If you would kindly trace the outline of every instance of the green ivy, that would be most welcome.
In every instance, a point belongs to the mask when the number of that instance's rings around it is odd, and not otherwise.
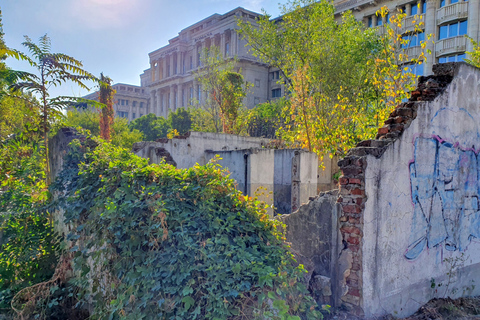
[[[74,254],[75,283],[83,292],[81,301],[94,307],[91,319],[297,319],[318,319],[322,316],[300,280],[305,271],[301,267],[295,267],[295,262],[284,243],[279,222],[269,220],[263,208],[235,189],[233,180],[225,176],[225,172],[215,163],[180,170],[166,164],[148,166],[148,160],[135,156],[129,151],[98,142],[79,143],[76,139],[71,145],[66,167],[53,189],[61,194],[57,206],[65,211],[66,222],[75,226],[69,236]]]

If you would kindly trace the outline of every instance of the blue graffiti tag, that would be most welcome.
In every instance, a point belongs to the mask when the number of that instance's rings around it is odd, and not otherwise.
[[[410,242],[405,257],[410,260],[417,258],[426,247],[431,248],[436,247],[443,243],[446,249],[452,251],[464,251],[473,238],[480,238],[480,216],[479,205],[480,183],[479,179],[480,157],[474,150],[466,150],[443,140],[438,137],[428,138],[417,137],[414,144],[414,159],[409,165],[412,197],[414,208]]]

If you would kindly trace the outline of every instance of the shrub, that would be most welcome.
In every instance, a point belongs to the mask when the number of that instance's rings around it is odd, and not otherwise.
[[[92,319],[252,319],[259,317],[266,319],[318,319],[321,315],[300,280],[304,271],[301,265],[297,268],[282,239],[278,222],[270,220],[260,205],[234,189],[234,180],[224,176],[225,172],[216,163],[180,170],[166,164],[148,166],[148,159],[139,158],[126,150],[102,143],[93,149],[75,140],[66,163],[70,163],[56,182],[55,189],[66,193],[57,206],[65,208],[66,222],[75,226],[68,239],[73,240],[74,268],[79,273],[74,283],[83,290],[83,303],[92,302],[93,308]]]

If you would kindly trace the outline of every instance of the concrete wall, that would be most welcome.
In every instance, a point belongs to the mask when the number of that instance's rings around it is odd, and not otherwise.
[[[344,290],[341,299],[353,312],[370,317],[392,314],[402,317],[413,313],[426,302],[435,297],[455,297],[480,294],[480,289],[477,284],[480,279],[480,155],[480,70],[464,64],[437,67],[437,76],[420,78],[419,88],[413,92],[410,101],[399,106],[379,132],[376,140],[362,142],[357,148],[351,150],[346,158],[339,163],[344,174],[341,179],[340,202],[343,208],[340,216],[342,237],[346,245],[340,257],[346,262],[339,272],[345,276],[341,280]]]
[[[286,236],[287,240],[291,245],[290,249],[298,263],[303,264],[305,268],[308,272],[305,280],[309,285],[314,296],[322,304],[328,304],[332,305],[334,301],[333,297],[336,291],[332,284],[331,279],[336,278],[336,270],[335,265],[339,247],[338,242],[339,241],[337,229],[338,217],[337,190],[322,193],[313,200],[301,206],[295,213],[277,216],[279,220],[286,224]]]
[[[268,144],[270,140],[268,139],[216,133],[195,132],[191,132],[183,138],[176,137],[172,139],[160,139],[156,142],[139,142],[134,144],[133,149],[135,154],[145,158],[150,158],[153,164],[161,162],[161,157],[156,155],[155,148],[162,148],[171,154],[176,163],[178,168],[189,168],[197,164],[202,165],[206,164],[208,160],[205,155],[205,150],[213,150],[218,151],[235,150],[253,148],[260,148]]]

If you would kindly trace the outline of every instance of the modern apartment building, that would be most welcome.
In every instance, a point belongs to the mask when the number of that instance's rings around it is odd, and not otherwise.
[[[431,55],[426,54],[427,58],[426,63],[421,65],[415,70],[418,75],[428,75],[432,73],[432,65],[438,63],[462,61],[466,56],[466,52],[473,49],[465,34],[478,42],[479,38],[479,14],[480,0],[414,0],[375,1],[369,0],[338,0],[333,3],[338,14],[351,9],[356,19],[364,22],[367,27],[374,27],[381,26],[388,22],[388,17],[381,18],[374,13],[384,6],[388,7],[389,12],[395,12],[400,9],[407,15],[404,25],[405,37],[410,40],[406,53],[411,57],[418,57],[421,52],[420,42],[426,39],[425,35],[433,34],[432,41],[428,41],[426,49],[431,50]],[[417,15],[424,23],[421,32],[414,32],[412,25],[413,20],[418,20]]]
[[[148,114],[148,89],[138,86],[120,83],[118,83],[111,86],[116,92],[114,98],[114,106],[113,106],[116,117],[121,117],[126,118],[130,121],[142,116]],[[98,92],[94,92],[84,97],[85,99],[96,100],[98,101]]]

